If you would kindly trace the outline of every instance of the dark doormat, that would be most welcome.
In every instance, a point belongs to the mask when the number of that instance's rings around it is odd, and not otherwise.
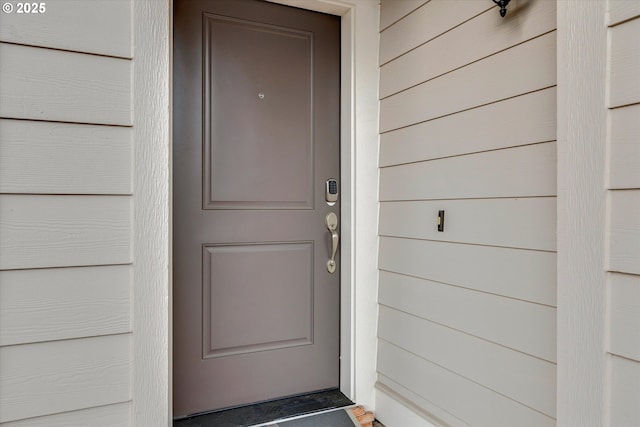
[[[291,397],[230,409],[203,414],[199,414],[178,420],[174,420],[173,427],[244,427],[316,412],[352,405],[354,403],[337,389],[333,389],[314,393]],[[287,425],[287,427],[293,427],[293,425]]]

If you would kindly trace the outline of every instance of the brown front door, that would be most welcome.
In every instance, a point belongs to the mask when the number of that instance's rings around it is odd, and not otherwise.
[[[340,21],[337,17],[255,0],[176,0],[174,14],[174,292],[173,299],[174,311],[174,416],[181,416],[339,386],[339,267],[331,274],[326,266],[332,250],[332,238],[324,219],[331,211],[339,215],[340,203],[327,203],[327,179],[334,178],[339,187],[339,101]]]

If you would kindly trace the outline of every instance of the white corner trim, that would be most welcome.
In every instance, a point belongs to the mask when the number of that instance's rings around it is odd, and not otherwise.
[[[607,54],[606,1],[563,0],[558,2],[558,221],[558,256],[557,277],[558,281],[557,336],[558,347],[557,370],[557,425],[605,426],[606,362],[604,341],[605,333],[606,299],[605,246],[604,242],[606,209],[605,174],[606,152],[606,66]]]
[[[170,112],[171,58],[170,43],[172,30],[170,25],[171,0],[132,0],[134,45],[133,68],[133,87],[134,207],[132,317],[133,336],[132,349],[132,403],[131,424],[135,426],[169,426],[172,420],[170,390],[171,374],[170,312],[171,278],[171,244],[170,240],[171,202],[170,194],[171,172],[171,116]]]

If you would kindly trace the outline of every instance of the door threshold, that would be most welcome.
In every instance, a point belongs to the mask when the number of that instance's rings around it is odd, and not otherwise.
[[[355,404],[337,389],[332,389],[284,398],[235,408],[225,409],[213,412],[192,415],[185,418],[174,420],[173,427],[243,427],[261,425],[267,425],[276,421],[354,405]]]
[[[317,426],[321,425],[335,427],[361,427],[357,420],[353,415],[350,410],[354,405],[350,405],[342,408],[334,408],[303,415],[295,416],[250,426],[251,427],[298,427]]]

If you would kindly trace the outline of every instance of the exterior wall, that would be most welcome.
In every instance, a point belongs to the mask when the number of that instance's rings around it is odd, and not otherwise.
[[[13,427],[44,425],[55,426],[84,425],[129,426],[131,393],[131,355],[132,193],[132,37],[130,1],[84,2],[59,0],[47,1],[41,14],[2,13],[0,17],[0,424]]]
[[[637,1],[611,0],[606,2],[566,0],[559,2],[558,17],[558,278],[558,425],[566,425],[627,427],[640,424],[640,365],[639,360],[640,290],[640,199],[639,194],[640,150],[639,105],[640,99],[640,47],[638,40],[640,5]]]
[[[607,47],[608,89],[608,172],[607,176],[608,218],[606,229],[607,278],[608,306],[605,311],[608,315],[609,337],[606,349],[608,354],[609,368],[607,423],[611,426],[625,426],[640,425],[640,311],[640,2],[632,1],[609,0],[607,18],[609,43]]]
[[[556,20],[555,1],[512,2],[504,19],[490,1],[462,0],[453,2],[444,0],[404,2],[383,0],[381,14],[380,67],[380,216],[377,416],[388,426],[447,424],[456,425],[555,425],[556,405]],[[437,210],[445,210],[445,232],[436,232]]]

